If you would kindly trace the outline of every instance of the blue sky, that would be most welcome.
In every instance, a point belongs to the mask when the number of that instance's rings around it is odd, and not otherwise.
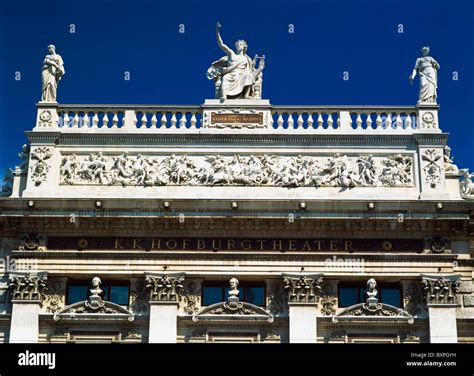
[[[40,1],[1,1],[0,9],[0,172],[18,163],[17,155],[26,139],[24,132],[33,128],[36,114],[35,104],[40,98],[41,84],[40,69],[49,44],[55,44],[65,63],[66,74],[60,83],[58,99],[59,103],[95,103],[200,104],[213,96],[213,84],[204,77],[209,64],[224,55],[215,42],[215,22],[221,21],[223,41],[230,45],[238,38],[246,39],[249,45],[249,55],[266,54],[266,64],[264,75],[263,97],[275,104],[354,105],[415,105],[418,94],[418,78],[413,86],[409,84],[408,77],[422,46],[429,45],[433,57],[440,63],[438,99],[440,106],[440,126],[444,132],[450,133],[449,143],[457,165],[474,170],[473,79],[474,1],[439,0],[399,1],[391,0],[325,1],[254,1],[142,0],[128,1],[108,0],[60,1],[44,0]],[[185,34],[179,33],[179,24],[185,24]],[[349,81],[343,81],[343,71],[349,72]],[[125,71],[130,72],[131,81],[124,80]],[[15,72],[21,72],[21,80],[15,80]],[[294,24],[294,33],[289,33],[289,24]],[[70,24],[75,26],[75,33],[70,33]],[[453,72],[458,72],[458,80],[453,80]],[[400,23],[404,32],[398,33]]]

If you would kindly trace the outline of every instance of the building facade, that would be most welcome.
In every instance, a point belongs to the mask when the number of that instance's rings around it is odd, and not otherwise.
[[[199,106],[119,105],[67,105],[45,101],[39,102],[36,122],[20,155],[24,163],[11,171],[0,199],[0,234],[4,271],[0,289],[0,342],[57,343],[100,342],[150,343],[216,342],[309,343],[401,343],[474,342],[474,237],[474,189],[471,173],[454,165],[447,143],[448,135],[440,129],[437,104],[424,101],[412,106],[276,106],[261,98],[261,76],[254,81],[251,98],[227,98],[222,92],[224,83],[216,79],[216,97]]]

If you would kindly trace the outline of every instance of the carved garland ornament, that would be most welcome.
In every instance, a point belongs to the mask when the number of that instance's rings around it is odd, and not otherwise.
[[[424,166],[423,170],[425,174],[425,181],[429,184],[431,188],[435,188],[441,181],[441,168],[438,164],[442,157],[441,153],[434,149],[426,149],[422,155],[422,160],[426,162],[425,166]]]
[[[65,289],[61,288],[61,284],[57,281],[49,282],[49,286],[45,287],[43,298],[43,304],[46,308],[46,313],[55,313],[64,307]]]
[[[404,296],[404,308],[411,316],[416,317],[422,313],[422,296],[417,285],[413,283],[406,287],[406,290]]]
[[[52,116],[52,114],[50,110],[44,110],[40,112],[38,124],[41,127],[49,127],[53,125]]]
[[[326,284],[323,288],[323,294],[321,297],[320,301],[321,309],[321,313],[326,316],[330,316],[336,314],[337,299],[334,294],[332,285]]]
[[[282,314],[285,310],[286,304],[286,299],[282,285],[278,282],[274,282],[269,286],[269,290],[267,294],[267,310],[274,315]]]
[[[46,180],[50,167],[46,161],[52,157],[52,153],[51,148],[45,147],[38,147],[31,152],[32,167],[31,165],[30,170],[32,174],[31,178],[37,187]]]
[[[354,157],[337,154],[331,157],[256,155],[240,155],[228,156],[216,155],[204,157],[189,157],[185,155],[155,156],[130,155],[126,152],[117,156],[105,156],[100,152],[84,156],[68,155],[63,157],[60,168],[60,182],[64,185],[129,185],[148,186],[171,185],[234,185],[299,187],[300,186],[352,188],[358,186],[389,186],[396,187],[413,186],[412,157],[400,154],[375,158],[370,155]]]

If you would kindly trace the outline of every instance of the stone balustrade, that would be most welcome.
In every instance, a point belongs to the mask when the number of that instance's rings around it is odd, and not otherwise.
[[[82,106],[58,106],[58,126],[64,130],[71,129],[101,129],[101,130],[122,128],[146,130],[177,128],[195,128],[200,126],[202,112],[200,106],[126,106],[122,105],[110,106]]]
[[[390,129],[405,130],[409,132],[417,129],[417,112],[416,107],[407,106],[395,107],[390,107],[364,106],[360,107],[346,106],[273,106],[272,110],[273,128],[279,128],[296,129],[301,128],[306,129],[347,130],[351,129],[360,130],[375,130]]]
[[[35,131],[56,130],[63,132],[114,132],[119,129],[128,132],[191,132],[201,132],[208,128],[213,128],[213,132],[239,128],[255,128],[255,131],[263,133],[286,133],[292,131],[308,133],[351,133],[365,132],[414,133],[418,131],[441,132],[438,125],[438,109],[436,105],[422,107],[418,106],[282,106],[248,107],[242,111],[239,106],[227,103],[210,108],[205,106],[125,105],[64,105],[39,103]],[[220,124],[216,127],[211,120],[212,116],[219,116],[230,124]],[[253,119],[263,119],[258,123],[252,125]]]

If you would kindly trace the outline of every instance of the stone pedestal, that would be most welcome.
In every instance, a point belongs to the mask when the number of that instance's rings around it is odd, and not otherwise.
[[[9,339],[10,343],[38,343],[39,325],[40,302],[36,300],[27,301],[25,300],[12,300],[12,308],[10,332]]]
[[[178,304],[174,302],[150,302],[150,312],[149,335],[149,343],[177,343],[177,324]]]
[[[457,343],[457,335],[456,312],[456,306],[429,306],[428,309],[429,314],[430,336],[430,343]]]
[[[320,294],[321,286],[323,279],[323,274],[289,274],[283,273],[283,280],[284,288],[287,294],[289,310],[289,337],[290,343],[317,343],[317,326],[316,309]]]
[[[10,343],[37,343],[39,332],[39,320],[40,306],[43,293],[47,280],[47,272],[9,272],[9,278],[12,301],[12,308],[10,332]]]
[[[422,275],[422,285],[428,307],[430,331],[430,343],[457,343],[457,338],[456,307],[457,306],[455,298],[459,290],[460,282],[460,275]]]
[[[289,343],[317,343],[317,328],[316,305],[289,305]]]
[[[177,323],[178,307],[181,295],[184,291],[184,273],[146,273],[146,287],[149,292],[150,315],[149,332],[149,343],[177,343]]]

